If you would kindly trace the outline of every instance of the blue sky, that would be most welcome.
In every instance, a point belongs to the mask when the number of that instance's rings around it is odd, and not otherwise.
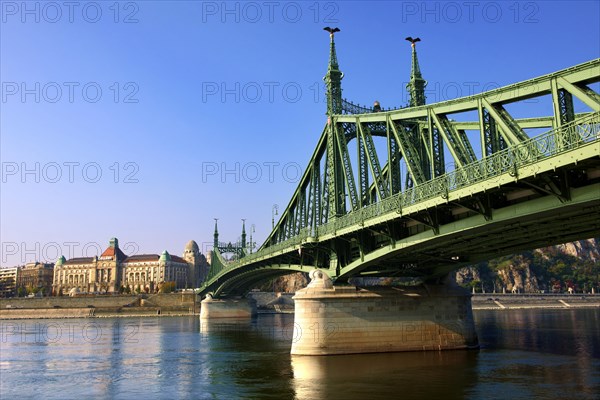
[[[204,250],[212,242],[213,218],[219,218],[221,240],[233,241],[239,238],[242,218],[256,227],[254,238],[260,245],[270,230],[273,204],[283,211],[314,148],[325,122],[323,77],[327,67],[329,38],[323,26],[338,26],[343,31],[335,36],[340,66],[344,73],[343,96],[364,105],[379,100],[384,107],[406,105],[405,87],[410,71],[410,47],[404,36],[422,37],[417,49],[424,78],[428,80],[428,102],[444,100],[528,79],[600,57],[599,3],[595,1],[567,2],[552,1],[496,2],[349,1],[305,2],[296,1],[252,2],[171,1],[23,2],[2,1],[0,40],[2,190],[0,196],[2,267],[37,260],[54,261],[58,253],[69,257],[92,255],[115,235],[127,253],[181,253],[187,241],[194,238]],[[532,103],[523,113],[543,114],[542,107]]]

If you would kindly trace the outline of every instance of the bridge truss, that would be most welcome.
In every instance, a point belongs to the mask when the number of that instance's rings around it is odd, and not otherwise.
[[[462,266],[517,251],[592,237],[600,232],[600,94],[591,88],[600,81],[600,58],[543,76],[476,95],[438,103],[378,112],[341,99],[340,78],[333,38],[328,75],[328,120],[296,190],[269,237],[258,251],[232,263],[225,262],[217,253],[202,292],[217,295],[241,294],[259,282],[283,274],[321,268],[339,282],[353,276],[407,276],[426,280],[437,279]],[[517,118],[510,111],[514,104],[534,99],[547,103],[552,114],[542,117]],[[588,111],[575,113],[574,99]],[[526,132],[547,131],[531,137]]]

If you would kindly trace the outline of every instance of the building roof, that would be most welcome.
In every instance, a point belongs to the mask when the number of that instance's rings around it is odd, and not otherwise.
[[[184,259],[180,257],[175,255],[171,255],[171,261],[182,263],[187,263],[185,264],[189,263]]]
[[[45,268],[49,269],[53,269],[54,267],[54,263],[45,263],[37,262],[33,262],[25,265],[24,270],[35,269]]]
[[[142,254],[140,255],[134,255],[127,257],[124,261],[125,263],[130,262],[135,262],[152,261],[156,261],[160,258],[158,254]]]
[[[122,261],[126,259],[128,257],[117,247],[108,247],[101,255],[100,257],[114,257],[116,256],[117,261]]]
[[[78,258],[74,258],[70,259],[65,262],[61,263],[65,265],[80,264],[88,264],[93,262],[94,261],[94,257],[82,257]],[[58,262],[57,265],[59,265]]]
[[[169,261],[188,264],[186,260],[178,256],[172,255],[165,250],[160,256],[157,254],[146,254],[129,256],[123,261],[124,263],[143,262]]]

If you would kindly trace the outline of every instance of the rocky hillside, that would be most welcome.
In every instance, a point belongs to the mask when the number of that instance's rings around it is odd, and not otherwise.
[[[461,269],[455,272],[457,282],[461,285],[477,292],[509,292],[515,291],[520,293],[559,292],[566,292],[570,286],[575,290],[589,292],[594,288],[596,293],[600,293],[600,238],[596,238],[542,248],[514,255],[502,257]],[[264,285],[261,289],[265,291],[288,292],[294,292],[306,286],[309,280],[306,274],[298,273],[278,278],[274,281]]]
[[[597,293],[600,285],[600,239],[596,238],[542,248],[514,255],[502,257],[472,266],[461,269],[456,272],[456,279],[459,284],[466,287],[473,288],[477,292],[518,292],[522,293],[557,292],[564,292],[571,288],[577,291],[590,292],[593,287]]]
[[[283,276],[276,279],[260,287],[261,291],[268,291],[290,293],[294,293],[298,290],[303,288],[307,286],[309,282],[308,274],[299,272],[292,274]]]

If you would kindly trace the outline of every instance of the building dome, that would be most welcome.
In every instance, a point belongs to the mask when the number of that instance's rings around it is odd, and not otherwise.
[[[159,261],[170,261],[171,259],[171,257],[169,253],[165,250],[164,250],[159,259]]]
[[[190,252],[199,253],[199,247],[197,243],[193,240],[191,240],[186,244],[184,252]]]

